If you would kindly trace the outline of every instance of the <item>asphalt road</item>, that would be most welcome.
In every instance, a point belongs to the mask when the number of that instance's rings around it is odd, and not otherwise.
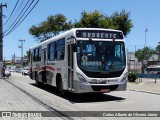
[[[160,95],[146,93],[127,90],[128,91],[120,91],[107,93],[102,95],[88,94],[76,94],[68,93],[66,97],[63,97],[59,96],[57,90],[53,87],[47,85],[43,85],[40,87],[36,87],[35,83],[36,82],[32,80],[27,76],[22,76],[21,74],[17,73],[12,73],[12,76],[8,79],[5,81],[12,85],[18,87],[19,91],[20,90],[24,92],[22,93],[29,94],[28,97],[32,97],[34,102],[35,101],[41,103],[46,107],[46,106],[51,109],[57,111],[71,111],[75,114],[79,114],[81,112],[75,112],[75,113],[72,111],[124,111],[136,111],[134,112],[142,111],[160,111]],[[133,119],[135,120],[140,119],[144,120],[148,119],[148,120],[152,118],[150,117],[138,117],[136,116],[140,116],[138,112],[134,117],[107,117],[107,119],[118,119],[122,120]],[[95,112],[95,117],[90,118],[90,113],[88,113],[88,117],[83,118],[83,119],[106,119],[106,117],[96,117],[96,113]],[[158,120],[160,117],[154,117],[151,119],[156,119]],[[84,114],[84,113],[85,112],[82,112],[82,118]],[[145,113],[148,114],[147,112]]]

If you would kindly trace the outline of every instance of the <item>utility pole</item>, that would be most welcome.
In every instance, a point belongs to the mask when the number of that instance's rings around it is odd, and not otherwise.
[[[3,63],[3,29],[2,24],[3,24],[2,20],[3,14],[3,7],[7,7],[6,3],[5,5],[2,5],[2,2],[0,5],[0,79],[2,77],[2,73]]]
[[[23,42],[25,42],[25,40],[19,40],[21,43],[21,45],[19,45],[19,48],[21,48],[21,68],[23,68]]]
[[[144,47],[146,47],[146,32],[149,31],[146,27],[145,32],[145,40]]]

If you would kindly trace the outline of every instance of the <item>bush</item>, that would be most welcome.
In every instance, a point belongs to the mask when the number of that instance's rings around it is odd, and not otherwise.
[[[137,80],[137,74],[139,74],[135,71],[129,71],[128,76],[129,83],[130,82],[135,82],[136,78]]]

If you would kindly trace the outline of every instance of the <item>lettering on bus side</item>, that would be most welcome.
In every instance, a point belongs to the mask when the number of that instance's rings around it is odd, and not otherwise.
[[[61,71],[61,68],[57,68],[57,71]]]
[[[47,62],[47,65],[55,65],[55,63],[49,62]]]

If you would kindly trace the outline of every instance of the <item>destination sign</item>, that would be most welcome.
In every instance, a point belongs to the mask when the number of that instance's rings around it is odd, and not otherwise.
[[[81,38],[91,38],[106,39],[123,39],[123,35],[122,32],[112,31],[98,30],[77,30],[76,33],[76,37]]]

